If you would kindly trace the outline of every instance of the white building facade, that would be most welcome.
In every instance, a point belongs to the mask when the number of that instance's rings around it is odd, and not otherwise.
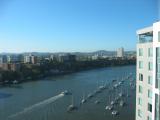
[[[137,87],[136,92],[136,120],[160,120],[160,22],[157,22],[153,24],[153,26],[142,29],[137,31],[138,36],[137,53],[137,72],[136,83]]]
[[[124,57],[124,48],[122,47],[123,48],[118,48],[117,51],[117,57]]]

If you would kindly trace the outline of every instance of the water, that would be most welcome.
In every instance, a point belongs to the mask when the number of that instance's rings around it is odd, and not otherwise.
[[[119,116],[113,117],[110,111],[105,111],[105,107],[107,104],[109,99],[109,95],[113,96],[118,93],[109,92],[108,89],[104,90],[103,92],[98,94],[92,98],[82,105],[80,105],[84,92],[86,96],[94,91],[99,86],[105,84],[110,84],[112,80],[116,78],[120,78],[130,73],[130,72],[134,73],[135,78],[135,66],[127,66],[123,67],[114,67],[85,71],[68,75],[61,76],[52,78],[48,78],[41,80],[30,82],[25,83],[11,87],[4,88],[0,88],[0,120],[135,120],[135,90],[131,90],[129,85],[130,81],[126,81],[122,88],[118,89],[128,93],[132,96],[123,99],[128,103],[125,107],[117,107],[116,109],[120,112]],[[72,96],[68,95],[63,96],[60,93],[65,90],[73,92],[74,103],[78,108],[78,110],[68,113],[66,108],[71,104],[72,98],[71,100]],[[95,104],[94,102],[99,99],[100,104]]]

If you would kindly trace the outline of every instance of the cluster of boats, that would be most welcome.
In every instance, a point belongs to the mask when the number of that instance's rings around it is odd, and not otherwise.
[[[123,92],[122,88],[124,87],[124,83],[126,80],[130,80],[130,84],[133,88],[134,84],[133,80],[131,80],[132,74],[131,74],[126,77],[120,80],[116,79],[112,80],[112,82],[107,86],[106,84],[104,85],[99,86],[94,92],[89,94],[85,97],[85,94],[83,94],[83,96],[80,102],[80,105],[82,105],[97,94],[102,92],[106,89],[108,89],[109,93],[113,93],[109,95],[108,96],[108,105],[106,105],[105,109],[109,111],[111,111],[111,113],[114,117],[115,116],[119,114],[119,111],[115,109],[117,108],[115,107],[123,107],[127,104],[126,103],[124,98],[126,97],[130,97],[129,96],[128,92]],[[60,94],[67,95],[72,95],[72,101],[70,105],[68,106],[67,111],[70,112],[78,109],[78,108],[74,103],[74,101],[72,93],[71,93],[66,90]],[[97,100],[93,103],[98,104],[101,102],[98,100]]]
[[[112,112],[110,113],[114,116],[115,116],[119,115],[119,111],[115,109],[119,106],[122,107],[124,107],[126,105],[127,105],[124,98],[126,97],[130,97],[129,96],[127,89],[125,94],[125,91],[124,93],[122,89],[124,86],[123,87],[125,80],[130,80],[130,84],[133,88],[134,85],[135,87],[134,82],[131,78],[132,78],[132,74],[131,74],[125,78],[121,79],[123,80],[118,81],[114,80],[112,81],[113,83],[111,90],[114,95],[111,101],[111,96],[109,96],[108,105],[104,108],[107,110]]]
[[[84,93],[83,96],[83,97],[80,103],[80,105],[84,104],[85,103],[90,99],[94,97],[96,94],[100,93],[105,89],[108,87],[105,85],[104,86],[102,85],[100,86],[99,86],[97,90],[96,89],[93,93],[89,93],[86,98]],[[78,108],[78,107],[74,105],[73,95],[72,97],[72,103],[68,106],[67,111],[69,112],[75,110],[79,109]],[[101,102],[98,100],[97,100],[93,103],[98,104]],[[65,93],[65,95],[66,95],[66,94]]]

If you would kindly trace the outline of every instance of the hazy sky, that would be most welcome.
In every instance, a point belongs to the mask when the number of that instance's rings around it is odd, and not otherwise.
[[[153,22],[157,21],[158,17],[158,0],[0,0],[0,52],[21,52],[28,51],[26,52],[35,51],[41,52],[74,51],[91,51],[103,49],[108,50],[114,50],[122,46],[127,50],[135,50],[137,38],[136,37],[136,31],[137,29],[152,25]]]

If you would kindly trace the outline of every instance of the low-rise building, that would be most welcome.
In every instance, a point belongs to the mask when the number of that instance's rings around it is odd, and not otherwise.
[[[21,64],[19,63],[2,63],[4,64],[0,64],[0,69],[6,71],[19,71],[21,66]]]

